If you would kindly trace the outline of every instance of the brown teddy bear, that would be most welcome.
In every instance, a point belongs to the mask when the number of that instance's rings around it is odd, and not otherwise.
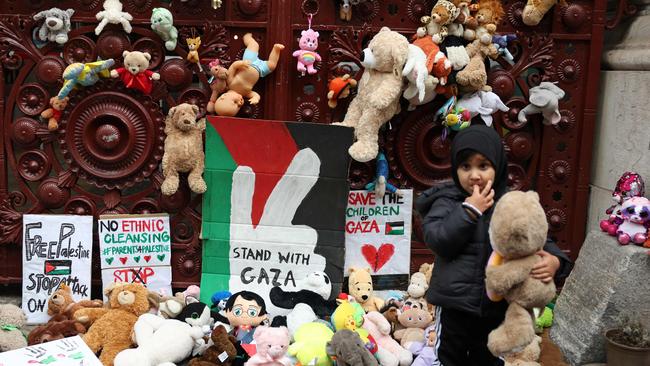
[[[489,265],[486,269],[486,288],[490,293],[505,298],[509,303],[503,323],[488,335],[488,347],[493,354],[498,357],[521,350],[532,342],[535,336],[532,307],[543,307],[552,300],[556,293],[554,282],[545,283],[530,276],[531,269],[542,259],[536,253],[543,248],[546,241],[548,226],[545,213],[539,202],[539,195],[533,191],[526,192],[512,191],[502,196],[495,206],[489,228],[490,238],[493,248],[493,257],[501,257],[504,263],[497,265]],[[491,258],[490,263],[499,263],[499,259]]]
[[[104,366],[113,366],[113,360],[118,353],[134,345],[131,335],[133,327],[139,316],[149,311],[148,291],[141,283],[113,283],[104,288],[104,293],[108,298],[108,307],[102,308],[87,308],[76,311],[74,316],[77,321],[83,322],[90,318],[98,318],[81,338],[95,354],[100,353],[99,358]]]
[[[168,196],[177,192],[179,181],[179,172],[185,173],[189,172],[188,183],[191,190],[196,193],[201,194],[207,190],[207,186],[202,177],[204,169],[203,132],[206,127],[205,119],[196,120],[199,110],[199,106],[183,103],[169,110],[165,123],[165,129],[166,137],[164,147],[165,152],[162,161],[162,171],[165,178],[161,186],[161,193]]]
[[[482,44],[478,39],[467,45],[466,49],[470,59],[468,65],[456,75],[456,81],[460,86],[462,91],[468,93],[482,90],[487,91],[491,91],[491,88],[487,86],[487,73],[484,61],[486,56],[495,59],[497,58],[499,54],[497,48],[492,44],[486,45]]]
[[[213,344],[199,357],[190,360],[188,366],[230,366],[233,362],[237,355],[237,350],[235,345],[237,342],[236,337],[229,335],[223,325],[218,325],[212,332],[211,337]]]
[[[27,341],[29,345],[34,345],[77,335],[85,333],[87,329],[81,322],[68,318],[62,314],[57,314],[45,324],[34,328],[28,335]]]
[[[438,0],[433,8],[431,12],[431,16],[423,16],[420,20],[423,26],[417,29],[416,34],[418,38],[422,38],[429,35],[436,44],[440,44],[448,34],[448,27],[456,18],[459,15],[460,11],[452,2],[445,0]]]
[[[361,162],[366,162],[375,158],[378,153],[378,132],[382,125],[400,111],[400,99],[402,91],[402,72],[408,56],[409,48],[409,42],[404,36],[391,30],[387,27],[382,27],[369,43],[367,48],[363,50],[362,63],[365,68],[357,89],[357,94],[350,104],[343,122],[334,124],[355,128],[355,135],[357,140],[349,149],[349,153],[354,160]]]
[[[473,38],[468,40],[479,39],[483,45],[488,45],[492,43],[492,38],[497,28],[497,24],[499,24],[505,14],[503,7],[500,0],[481,0],[479,3],[479,9],[475,16],[478,24]]]
[[[349,277],[348,284],[349,294],[354,297],[357,302],[362,305],[363,309],[367,312],[372,311],[379,311],[384,305],[384,301],[380,298],[373,295],[373,286],[369,268],[359,268],[351,267],[349,270]]]
[[[85,308],[95,308],[103,306],[103,300],[82,300],[78,302],[75,302],[72,296],[72,291],[68,285],[62,282],[56,291],[52,294],[48,300],[48,308],[47,312],[49,316],[63,315],[68,319],[73,319],[75,311]],[[94,319],[90,319],[86,324],[87,326],[91,325]]]
[[[60,99],[56,96],[51,98],[50,99],[50,108],[46,109],[41,113],[41,117],[48,120],[48,130],[53,131],[58,128],[58,123],[61,117],[63,110],[66,108],[69,98],[67,97]]]

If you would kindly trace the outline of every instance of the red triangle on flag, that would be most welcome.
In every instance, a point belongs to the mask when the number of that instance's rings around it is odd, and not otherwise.
[[[387,223],[386,224],[386,233],[388,233],[392,231],[393,231],[393,229],[391,225]]]
[[[56,266],[53,265],[48,262],[45,262],[45,272],[46,274],[56,269]]]

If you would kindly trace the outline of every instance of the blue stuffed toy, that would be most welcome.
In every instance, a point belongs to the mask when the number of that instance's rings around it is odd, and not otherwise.
[[[503,35],[494,35],[492,41],[501,56],[502,55],[507,61],[514,62],[514,57],[510,52],[507,47],[509,43],[517,39],[517,34],[505,34]]]
[[[387,181],[389,170],[388,163],[384,154],[381,152],[377,155],[376,164],[377,165],[376,172],[376,177],[374,181],[370,183],[368,183],[365,187],[366,190],[374,190],[378,198],[382,198],[388,190],[389,193],[398,193],[396,187],[391,184]]]

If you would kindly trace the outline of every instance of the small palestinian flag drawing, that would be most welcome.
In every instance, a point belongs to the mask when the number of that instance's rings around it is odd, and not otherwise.
[[[71,274],[71,260],[46,260],[44,263],[44,275],[67,275]]]
[[[404,233],[404,221],[398,221],[394,222],[386,222],[385,227],[385,234],[388,235],[403,235]]]

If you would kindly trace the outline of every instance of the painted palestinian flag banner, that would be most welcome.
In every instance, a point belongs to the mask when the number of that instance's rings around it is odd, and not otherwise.
[[[268,311],[272,316],[286,314],[287,310],[279,310],[269,301],[269,290],[277,285],[286,291],[298,291],[300,281],[313,271],[326,271],[332,282],[334,295],[341,290],[345,252],[345,213],[349,187],[347,178],[350,160],[347,150],[353,141],[353,129],[321,124],[298,123],[218,117],[209,117],[206,132],[206,159],[204,177],[209,188],[203,196],[203,214],[202,233],[203,243],[201,293],[201,300],[209,305],[211,295],[217,291],[228,290],[233,293],[243,290],[255,292],[264,298]]]

